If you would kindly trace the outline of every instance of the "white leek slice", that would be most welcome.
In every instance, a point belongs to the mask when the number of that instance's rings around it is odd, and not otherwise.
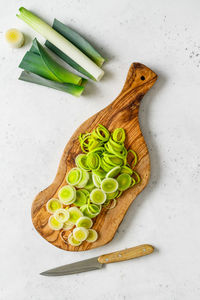
[[[96,241],[98,237],[98,232],[97,234],[96,230],[92,229],[88,229],[89,234],[88,235],[87,239],[85,240],[90,243],[91,243]]]
[[[54,216],[53,215],[51,216],[50,217],[48,221],[48,224],[50,228],[54,230],[58,230],[62,229],[63,225],[63,223],[56,220]]]
[[[24,42],[24,36],[22,32],[17,29],[13,28],[11,29],[9,29],[5,34],[5,38],[7,42],[8,42],[11,47],[15,48],[19,48],[23,46]]]
[[[81,245],[82,242],[81,241],[77,241],[74,237],[72,232],[68,237],[68,243],[73,246],[77,246]]]
[[[55,219],[59,222],[62,223],[66,222],[69,218],[69,211],[65,209],[62,208],[57,210],[56,211],[54,214]]]
[[[82,188],[86,186],[88,182],[89,178],[89,174],[86,170],[82,170],[82,177],[78,184],[75,186],[78,188]]]
[[[47,40],[53,44],[73,60],[77,63],[89,73],[98,81],[103,77],[104,73],[104,71],[100,68],[90,59],[76,47],[69,41],[56,31],[50,26],[34,14],[23,7],[22,6],[19,10],[20,13],[17,16],[25,22],[41,35]]]
[[[73,186],[75,186],[80,182],[82,178],[82,174],[83,174],[81,169],[79,168],[73,168],[67,173],[66,178],[67,183]]]
[[[120,173],[121,169],[121,167],[119,166],[117,166],[115,167],[108,172],[106,176],[106,178],[111,178],[115,177]]]
[[[76,191],[74,187],[69,185],[65,185],[67,186],[64,186],[59,190],[58,195],[59,198],[62,203],[66,205],[72,204],[76,199]]]
[[[62,208],[62,204],[58,199],[54,198],[50,199],[46,204],[46,208],[48,212],[53,214],[55,211],[61,208]]]
[[[89,233],[87,229],[83,227],[78,227],[73,230],[73,235],[76,240],[81,242],[87,239]]]
[[[74,226],[74,224],[68,221],[64,222],[63,226],[63,230],[67,231],[68,230],[72,229]]]
[[[93,203],[98,204],[103,204],[106,200],[106,196],[105,192],[100,189],[97,189],[97,188],[93,190],[90,194],[90,198]]]
[[[74,224],[76,224],[77,220],[84,215],[83,214],[77,207],[71,207],[67,210],[69,213],[69,217],[68,221],[69,221]]]
[[[93,173],[92,176],[93,182],[96,187],[99,188],[101,187],[101,178],[97,175]]]
[[[102,181],[101,186],[102,190],[106,193],[111,193],[115,192],[118,188],[118,181],[113,178],[106,178]]]
[[[79,227],[83,227],[87,229],[91,228],[93,224],[93,220],[92,222],[91,218],[84,216],[82,217],[80,217],[76,223],[76,226]]]

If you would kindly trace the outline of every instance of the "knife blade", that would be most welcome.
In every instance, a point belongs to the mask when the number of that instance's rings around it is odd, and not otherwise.
[[[153,246],[146,244],[142,245],[141,245],[123,250],[111,253],[81,261],[70,264],[65,265],[45,271],[45,272],[40,273],[40,275],[49,276],[60,276],[73,274],[100,269],[102,268],[104,264],[105,264],[122,261],[131,259],[147,255],[152,253],[154,250]]]

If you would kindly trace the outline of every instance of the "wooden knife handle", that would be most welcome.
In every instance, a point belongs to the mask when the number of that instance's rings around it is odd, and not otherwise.
[[[114,262],[118,262],[135,258],[147,255],[152,253],[154,250],[153,246],[146,244],[142,245],[141,245],[123,250],[107,254],[103,255],[98,258],[98,261],[103,264],[113,263]]]

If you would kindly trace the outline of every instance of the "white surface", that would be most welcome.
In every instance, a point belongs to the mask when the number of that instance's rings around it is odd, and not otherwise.
[[[200,20],[199,16],[200,4],[199,0],[183,1],[133,1],[129,0],[117,1],[49,1],[45,0],[25,1],[0,1],[0,158],[1,166],[0,170],[1,194],[0,204],[1,218],[0,255],[1,259],[0,300],[55,300],[70,299],[105,300],[137,299],[168,300],[196,300],[200,298],[200,236],[199,232],[200,222],[199,182],[200,176],[200,141],[199,137],[200,119],[199,115],[200,107]],[[159,78],[157,83],[143,100],[140,113],[141,126],[150,151],[152,168],[151,179],[145,191],[141,193],[130,208],[113,241],[104,247],[84,253],[68,253],[51,246],[36,233],[31,222],[30,211],[32,201],[36,194],[52,182],[64,147],[71,134],[81,122],[111,102],[119,93],[130,65],[134,61],[142,62],[158,73]],[[99,84],[89,83],[83,96],[77,99],[61,92],[18,81],[20,71],[17,67],[25,52],[30,47],[30,43],[20,50],[12,50],[5,44],[3,34],[9,27],[17,27],[32,38],[36,35],[28,26],[14,16],[21,5],[37,12],[51,23],[55,17],[79,30],[95,43],[108,59],[104,67],[106,75]],[[158,249],[154,254],[138,260],[109,265],[101,270],[66,277],[52,278],[39,276],[39,272],[57,266],[140,244],[151,243]]]

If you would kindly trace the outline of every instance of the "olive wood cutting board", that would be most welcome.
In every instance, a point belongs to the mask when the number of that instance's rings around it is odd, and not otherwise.
[[[144,65],[139,63],[133,63],[130,67],[123,89],[117,98],[105,108],[88,119],[76,130],[68,142],[64,150],[55,179],[51,185],[37,195],[32,205],[32,218],[33,224],[42,237],[55,246],[68,251],[84,251],[104,245],[112,240],[129,207],[138,194],[144,189],[148,182],[150,175],[150,160],[147,147],[139,125],[138,115],[141,100],[146,93],[155,83],[157,76],[154,72]],[[141,176],[141,182],[124,192],[118,199],[116,207],[110,210],[103,208],[100,214],[95,218],[93,228],[98,231],[99,237],[96,242],[92,243],[84,242],[79,246],[74,247],[64,242],[61,237],[62,231],[53,231],[48,225],[48,220],[50,216],[46,209],[46,202],[52,198],[57,198],[58,191],[62,186],[66,185],[65,177],[71,168],[75,167],[75,158],[81,151],[78,138],[79,134],[87,131],[90,132],[97,127],[98,124],[102,124],[110,131],[120,127],[124,128],[126,132],[126,140],[125,145],[127,149],[133,149],[138,154],[138,163],[135,169]],[[63,232],[64,235],[68,233]]]

